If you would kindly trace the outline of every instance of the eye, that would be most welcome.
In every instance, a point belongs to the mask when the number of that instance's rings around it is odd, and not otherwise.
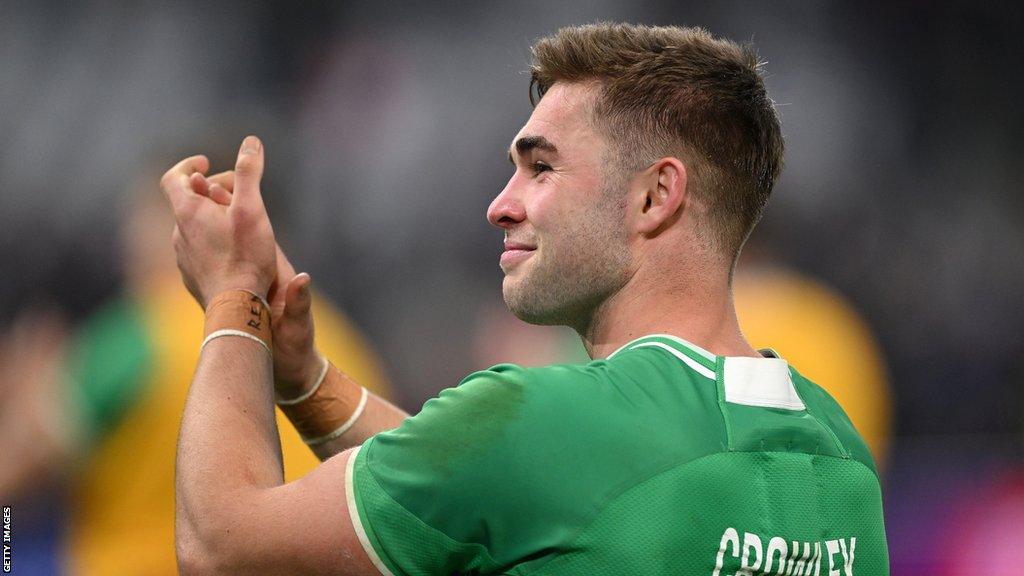
[[[534,173],[534,175],[538,175],[544,172],[552,170],[552,167],[543,162],[538,161],[533,163],[530,165]]]

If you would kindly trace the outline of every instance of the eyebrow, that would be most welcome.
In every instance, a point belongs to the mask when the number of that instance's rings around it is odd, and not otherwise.
[[[559,153],[557,147],[543,136],[523,136],[516,140],[513,146],[519,156],[524,155],[533,149],[537,149],[549,152],[555,154]],[[509,158],[511,162],[515,162],[510,149]]]

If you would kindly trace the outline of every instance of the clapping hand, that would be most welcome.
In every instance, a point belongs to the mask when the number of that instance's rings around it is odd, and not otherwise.
[[[222,290],[246,289],[265,297],[270,305],[274,335],[273,341],[275,388],[282,397],[298,396],[317,377],[323,362],[314,345],[314,330],[311,312],[310,275],[298,274],[276,242],[260,193],[259,185],[264,165],[263,147],[255,137],[250,136],[243,142],[235,169],[206,177],[210,162],[203,156],[188,157],[166,173],[161,183],[174,209],[177,223],[173,237],[183,281],[202,307]]]
[[[161,180],[161,187],[171,204],[176,222],[173,239],[179,269],[186,286],[203,308],[216,295],[229,290],[244,289],[265,298],[277,273],[274,234],[260,194],[260,185],[264,164],[264,150],[258,138],[249,135],[242,143],[236,163],[234,192],[227,206],[214,201],[196,190],[205,179],[204,175],[209,169],[209,160],[203,155],[186,158],[169,170]]]

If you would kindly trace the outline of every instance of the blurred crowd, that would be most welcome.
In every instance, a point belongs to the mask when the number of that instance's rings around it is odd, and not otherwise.
[[[571,331],[523,325],[504,311],[499,293],[501,232],[488,226],[483,211],[511,174],[506,147],[531,110],[527,96],[529,44],[563,25],[602,20],[705,26],[720,35],[754,43],[763,58],[787,141],[787,166],[737,273],[736,297],[743,329],[756,346],[773,348],[838,397],[881,461],[893,574],[987,574],[1023,559],[1016,546],[1024,537],[1024,199],[1024,109],[1017,105],[1024,77],[1010,73],[1024,51],[1012,5],[946,1],[927,3],[682,2],[672,1],[372,3],[200,2],[0,2],[0,449],[0,505],[14,505],[16,573],[158,573],[170,562],[166,517],[174,427],[198,347],[201,313],[177,284],[157,178],[182,156],[205,152],[223,170],[243,135],[257,133],[266,144],[268,164],[264,188],[277,235],[299,270],[309,271],[324,307],[317,316],[334,351],[410,412],[471,371],[502,361],[538,364],[587,360]],[[135,529],[136,551],[155,562],[131,564],[104,549]],[[313,464],[296,460],[294,475]]]

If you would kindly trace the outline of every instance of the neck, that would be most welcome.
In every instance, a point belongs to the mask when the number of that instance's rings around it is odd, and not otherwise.
[[[628,342],[648,334],[671,334],[689,341],[717,355],[726,356],[759,356],[742,335],[734,308],[728,274],[725,270],[720,275],[692,274],[679,275],[689,279],[657,277],[638,271],[622,288],[598,306],[588,322],[578,331],[591,358],[603,359]]]

